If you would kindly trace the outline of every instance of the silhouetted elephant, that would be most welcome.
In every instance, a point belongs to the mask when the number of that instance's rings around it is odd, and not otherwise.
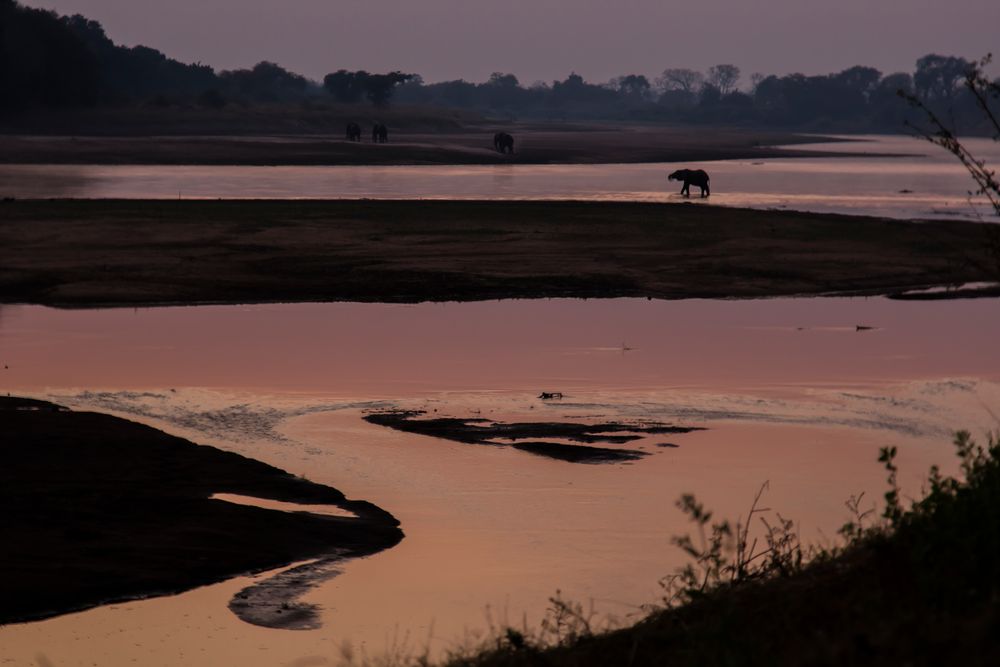
[[[373,125],[372,132],[372,143],[387,143],[388,131],[386,126],[381,123],[377,122]]]
[[[514,138],[509,134],[505,132],[497,132],[494,136],[494,146],[497,151],[501,153],[507,153],[514,154]]]
[[[352,141],[361,141],[361,127],[357,123],[351,122],[346,125],[346,136],[347,140]]]
[[[693,184],[701,188],[701,196],[704,198],[710,195],[709,183],[710,179],[707,173],[703,170],[680,169],[668,175],[668,180],[674,180],[683,181],[683,185],[680,194],[686,196],[690,196],[690,185]]]

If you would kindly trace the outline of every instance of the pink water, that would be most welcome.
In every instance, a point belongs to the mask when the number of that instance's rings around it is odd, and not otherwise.
[[[71,197],[78,198],[208,198],[561,199],[632,201],[679,201],[679,184],[666,182],[666,175],[679,166],[707,169],[712,178],[712,205],[799,210],[903,218],[956,218],[997,221],[985,199],[967,195],[973,184],[963,167],[948,152],[908,136],[857,136],[858,141],[800,146],[833,152],[869,153],[847,157],[726,160],[700,163],[660,164],[335,167],[143,166],[59,165],[0,165],[0,195],[27,198]],[[993,165],[1000,163],[1000,145],[987,139],[971,139],[967,142],[977,157]],[[895,157],[876,157],[886,153],[899,154]]]
[[[1000,414],[1000,310],[992,299],[917,303],[872,299],[795,299],[665,302],[626,299],[594,301],[557,300],[407,305],[323,304],[61,311],[31,306],[0,306],[0,390],[54,399],[75,408],[108,411],[280,466],[384,507],[400,518],[407,539],[390,551],[347,564],[343,573],[306,596],[323,607],[323,629],[304,632],[270,630],[242,623],[225,608],[231,596],[249,582],[244,577],[176,596],[113,605],[36,623],[0,627],[0,664],[35,665],[40,654],[56,665],[338,665],[348,644],[355,656],[430,650],[435,656],[482,635],[499,618],[536,627],[554,590],[581,601],[593,600],[601,615],[624,619],[658,597],[657,580],[685,561],[669,537],[689,529],[673,503],[682,492],[693,492],[723,516],[744,513],[755,490],[769,480],[768,504],[797,519],[805,539],[829,543],[847,516],[842,502],[853,492],[878,497],[885,482],[875,459],[880,445],[898,445],[906,490],[915,493],[930,463],[951,469],[950,432],[965,427],[982,436]],[[649,457],[628,465],[579,465],[536,457],[516,450],[478,447],[392,431],[362,421],[365,408],[413,407],[450,415],[525,420],[652,419],[708,428],[702,432],[638,441]],[[562,401],[538,401],[541,390],[564,392]],[[679,448],[656,447],[667,439]]]

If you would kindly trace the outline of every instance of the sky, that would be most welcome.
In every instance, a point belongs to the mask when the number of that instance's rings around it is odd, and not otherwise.
[[[572,70],[595,83],[623,74],[636,73],[652,77],[670,66],[703,70],[719,62],[739,65],[746,81],[752,72],[824,74],[859,64],[875,66],[884,72],[911,71],[917,58],[931,52],[976,59],[992,51],[1000,55],[1000,0],[543,0],[174,0],[21,0],[25,4],[68,14],[79,13],[100,22],[116,43],[150,46],[184,62],[199,62],[221,69],[242,68],[266,59],[316,80],[337,69],[398,70],[420,74],[429,82],[459,78],[482,82],[494,71],[515,73],[523,84],[564,79]]]

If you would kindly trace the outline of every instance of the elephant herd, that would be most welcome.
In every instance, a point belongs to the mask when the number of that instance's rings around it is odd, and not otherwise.
[[[388,139],[388,130],[385,124],[377,122],[372,125],[372,143],[387,143]],[[346,140],[354,142],[361,142],[362,134],[361,126],[357,123],[353,122],[349,122],[346,127]]]
[[[694,185],[700,188],[702,198],[710,196],[710,176],[703,170],[680,169],[671,173],[668,177],[669,181],[676,180],[682,182],[681,195],[690,197],[690,186]],[[495,133],[493,139],[494,150],[502,154],[514,154],[514,137],[509,133],[501,131]],[[376,121],[372,127],[372,143],[386,143],[388,139],[388,130],[385,124]],[[346,137],[348,141],[360,142],[362,134],[360,125],[354,122],[349,122],[346,127]]]

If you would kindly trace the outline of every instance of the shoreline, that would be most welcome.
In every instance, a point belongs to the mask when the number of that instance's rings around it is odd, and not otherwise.
[[[4,600],[0,624],[31,622],[112,603],[176,594],[243,575],[271,570],[317,557],[354,558],[373,554],[396,545],[403,537],[396,518],[369,502],[348,499],[336,489],[298,478],[262,462],[192,442],[134,422],[101,413],[72,411],[44,401],[3,396],[0,400],[0,424],[5,432],[4,465],[0,470],[0,500],[11,542],[0,557],[6,575],[0,580],[0,595]],[[328,504],[352,511],[356,519],[270,510],[210,499],[219,490],[291,502]]]
[[[474,301],[507,298],[758,298],[790,296],[898,295],[914,289],[995,281],[989,251],[990,225],[959,221],[900,221],[867,217],[658,203],[551,201],[331,200],[17,200],[0,202],[0,303],[22,303],[74,308],[331,301],[412,303],[427,301]]]
[[[807,144],[864,142],[862,134],[857,139],[783,131],[720,127],[645,126],[625,123],[618,125],[568,126],[550,125],[517,125],[504,128],[516,136],[515,154],[498,154],[490,141],[495,128],[490,125],[438,131],[394,133],[386,145],[347,141],[339,134],[216,135],[206,134],[139,136],[0,134],[0,164],[40,165],[201,166],[305,166],[520,165],[644,163],[670,163],[736,159],[763,159],[801,157],[847,157],[873,154],[795,148]]]

